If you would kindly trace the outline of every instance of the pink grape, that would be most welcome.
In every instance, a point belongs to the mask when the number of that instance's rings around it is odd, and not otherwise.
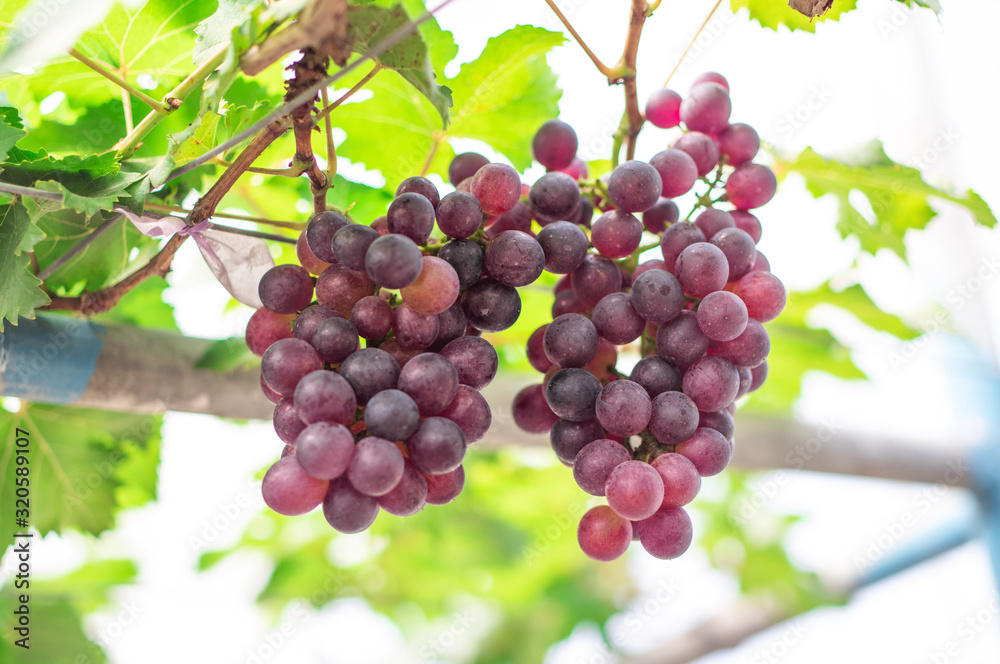
[[[682,455],[674,453],[666,453],[657,457],[651,462],[651,466],[659,473],[664,485],[664,497],[662,505],[679,507],[690,503],[700,490],[701,482],[697,469],[691,461]]]
[[[644,461],[629,460],[615,467],[610,474],[605,489],[609,507],[618,515],[632,521],[644,519],[653,515],[662,504],[664,493],[663,482],[659,473]]]
[[[578,529],[577,538],[582,551],[589,557],[596,560],[605,562],[613,560],[624,554],[632,540],[632,525],[629,520],[618,515],[608,507],[603,505],[592,508],[582,518]]]
[[[662,88],[653,92],[648,99],[645,110],[647,120],[655,126],[661,128],[669,128],[676,127],[680,122],[680,108],[682,100],[681,96],[673,90],[666,88]]]
[[[636,524],[640,542],[645,550],[654,557],[665,560],[677,558],[689,548],[693,537],[692,525],[689,517],[682,507],[666,506],[657,511],[654,515]]]
[[[329,484],[327,481],[312,477],[305,472],[294,455],[281,458],[269,468],[262,481],[262,492],[265,503],[275,512],[288,516],[294,516],[307,513],[319,505],[323,500]]]
[[[712,476],[722,472],[729,463],[732,453],[732,444],[718,431],[711,428],[698,428],[689,438],[676,445],[675,452],[689,459],[702,477]]]

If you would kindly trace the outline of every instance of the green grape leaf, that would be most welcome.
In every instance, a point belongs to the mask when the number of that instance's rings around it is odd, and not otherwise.
[[[395,45],[378,56],[376,60],[382,66],[396,71],[430,101],[441,117],[442,124],[446,126],[449,120],[449,109],[453,103],[449,88],[435,84],[435,72],[422,33],[418,30],[408,35]],[[410,19],[401,3],[389,9],[372,5],[349,8],[349,33],[354,51],[363,54],[367,52],[398,30],[409,23]]]
[[[181,142],[177,146],[173,154],[174,164],[179,165],[196,158],[211,149],[215,144],[215,139],[221,118],[217,113],[209,111],[200,117],[200,121],[193,132]]]
[[[32,591],[43,596],[48,595],[70,597],[74,605],[83,612],[94,611],[108,604],[112,589],[116,586],[128,584],[136,580],[138,568],[134,561],[125,559],[114,559],[110,560],[93,560],[73,571],[52,579],[32,580]]]
[[[163,297],[168,284],[162,279],[147,279],[127,292],[110,311],[93,316],[89,319],[104,324],[115,324],[146,328],[168,330],[177,330],[173,307]]]
[[[778,173],[796,172],[804,178],[808,191],[816,198],[829,194],[839,201],[839,218],[837,227],[842,237],[857,236],[863,250],[874,255],[879,249],[890,249],[906,262],[905,232],[924,228],[937,215],[928,201],[932,198],[964,207],[978,223],[988,227],[996,226],[997,219],[981,196],[970,190],[961,196],[926,183],[917,169],[896,163],[886,155],[880,142],[874,141],[851,157],[841,160],[823,157],[809,147],[792,160],[778,160],[775,167]],[[874,216],[857,208],[849,196],[856,190],[867,198]]]
[[[155,496],[155,473],[150,484],[149,473],[144,471],[152,463],[154,470],[159,457],[160,417],[37,404],[25,404],[18,413],[0,412],[0,468],[12,469],[16,437],[27,431],[31,450],[31,525],[43,534],[73,529],[96,535],[112,526],[117,512],[125,506],[131,507],[146,502]],[[12,472],[4,472],[0,477],[0,496],[5,504],[13,505],[15,489]],[[140,502],[137,495],[146,498]]]
[[[4,116],[0,121],[0,162],[6,159],[9,152],[20,139],[26,135],[17,113],[16,109],[8,107],[0,109]]]
[[[29,642],[30,650],[26,651],[15,645],[15,630],[17,617],[12,613],[19,605],[17,598],[20,593],[8,582],[0,592],[0,628],[5,636],[0,642],[0,661],[7,663],[24,662],[44,662],[48,664],[107,664],[108,660],[103,650],[88,638],[83,630],[83,615],[63,593],[31,593],[30,608],[32,630]],[[31,579],[33,588],[36,581]]]
[[[856,8],[857,0],[835,0],[829,10],[824,14],[814,19],[810,19],[797,11],[791,8],[785,0],[730,0],[730,7],[734,14],[746,7],[750,19],[757,22],[763,27],[777,31],[780,25],[792,30],[800,30],[808,32],[815,32],[817,24],[828,21],[838,21],[843,14]]]
[[[885,332],[904,340],[912,339],[922,334],[920,330],[913,328],[898,317],[883,310],[874,302],[860,284],[855,284],[840,290],[834,290],[828,281],[810,292],[792,292],[788,294],[786,305],[779,319],[785,324],[806,327],[806,315],[815,307],[822,304],[836,306],[849,312],[865,324],[878,331]]]
[[[201,22],[194,31],[198,36],[195,42],[193,55],[195,64],[200,64],[207,59],[208,53],[218,46],[230,40],[233,31],[247,21],[250,16],[251,10],[263,4],[263,0],[219,0],[216,12]]]
[[[41,288],[42,282],[30,271],[30,259],[28,253],[41,238],[39,234],[32,231],[32,223],[27,211],[22,205],[11,203],[0,207],[0,332],[3,331],[4,320],[16,325],[20,317],[34,319],[34,310],[49,303],[50,299]]]

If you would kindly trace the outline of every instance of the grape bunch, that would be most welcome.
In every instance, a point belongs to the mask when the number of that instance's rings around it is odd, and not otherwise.
[[[530,232],[531,213],[522,201],[523,186],[517,170],[474,153],[456,155],[448,171],[456,191],[441,197],[434,184],[422,176],[403,180],[385,214],[368,225],[354,223],[341,212],[326,211],[313,216],[296,244],[300,265],[277,265],[260,279],[259,292],[263,307],[253,315],[246,329],[247,347],[262,357],[261,388],[274,405],[274,428],[285,445],[281,458],[266,472],[261,486],[265,502],[276,512],[288,515],[304,514],[321,504],[326,519],[338,532],[355,533],[370,527],[380,509],[401,517],[415,514],[427,504],[444,504],[456,499],[464,484],[463,460],[467,445],[482,439],[492,423],[491,410],[479,391],[493,380],[498,368],[498,354],[481,333],[502,331],[516,323],[522,308],[517,288],[534,282],[544,270],[544,250]],[[551,212],[560,216],[584,205],[576,179],[560,173],[559,184],[572,190],[572,200]]]
[[[760,141],[753,127],[730,121],[731,104],[727,80],[710,72],[697,78],[686,99],[666,88],[651,95],[645,117],[657,127],[685,129],[671,147],[654,155],[648,162],[628,161],[614,168],[607,179],[583,185],[600,215],[592,223],[589,207],[582,218],[568,206],[556,209],[562,193],[550,184],[565,177],[555,169],[532,186],[529,196],[547,271],[563,275],[557,283],[551,321],[537,329],[527,341],[527,360],[545,377],[541,383],[526,387],[514,398],[513,415],[520,428],[533,433],[549,432],[551,445],[583,491],[608,501],[584,513],[578,528],[578,543],[588,556],[605,562],[621,556],[635,538],[654,557],[671,560],[686,551],[692,540],[692,523],[684,508],[698,493],[702,478],[718,474],[728,465],[733,449],[735,402],[765,382],[770,341],[762,323],[775,319],[785,304],[785,289],[755,246],[761,237],[761,222],[749,211],[766,204],[776,192],[776,177],[768,167],[754,162]],[[565,133],[543,127],[535,138],[535,157],[549,169],[568,168]],[[636,345],[642,357],[627,376],[616,369],[620,347]],[[683,221],[675,199],[692,191],[699,181],[706,186]],[[639,262],[657,243],[662,256]],[[659,242],[642,248],[643,237]]]

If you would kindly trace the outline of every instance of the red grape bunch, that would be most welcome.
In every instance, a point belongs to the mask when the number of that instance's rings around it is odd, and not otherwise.
[[[701,478],[716,475],[728,465],[733,449],[735,402],[765,382],[770,341],[762,324],[775,318],[785,305],[785,289],[756,247],[762,227],[751,210],[766,204],[776,191],[776,179],[769,167],[752,162],[759,148],[758,134],[748,125],[730,122],[731,103],[726,79],[711,72],[698,78],[686,98],[667,88],[653,94],[645,110],[648,121],[661,128],[684,126],[684,134],[648,162],[629,161],[614,168],[607,180],[583,184],[601,215],[591,223],[592,210],[581,203],[586,219],[567,207],[556,210],[562,191],[548,183],[564,178],[558,170],[548,173],[530,189],[531,210],[542,228],[537,235],[547,271],[564,275],[556,286],[551,322],[538,328],[527,342],[527,358],[545,379],[519,392],[512,407],[516,422],[528,432],[549,432],[552,448],[585,492],[608,500],[584,514],[578,529],[578,543],[588,556],[605,562],[621,556],[635,538],[652,556],[671,560],[686,551],[692,541],[692,524],[684,508],[700,490]],[[549,122],[535,136],[535,157],[549,169],[566,168],[568,126]],[[617,370],[618,348],[637,344],[642,358],[627,376]],[[690,192],[700,180],[706,187],[683,222],[674,198]],[[639,262],[644,237],[657,240],[662,257]]]
[[[274,511],[291,516],[308,512],[321,504],[326,520],[338,531],[352,533],[368,529],[381,509],[401,517],[417,513],[427,504],[445,504],[455,499],[464,485],[463,460],[467,445],[483,438],[493,421],[489,405],[479,392],[497,374],[498,354],[481,333],[503,331],[517,322],[522,304],[516,288],[533,283],[544,270],[545,252],[531,233],[519,229],[523,188],[519,174],[510,166],[494,163],[475,153],[458,154],[449,168],[449,179],[459,189],[442,197],[429,179],[411,176],[400,185],[385,215],[365,226],[336,211],[315,214],[297,243],[300,265],[278,265],[263,276],[258,288],[264,307],[254,314],[245,330],[248,347],[262,357],[262,390],[275,405],[274,428],[286,445],[281,459],[268,470],[261,485],[265,501]],[[583,200],[575,179],[560,173],[560,206],[552,214],[576,213]]]

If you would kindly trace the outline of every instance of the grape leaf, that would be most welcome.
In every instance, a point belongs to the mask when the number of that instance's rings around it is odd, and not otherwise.
[[[979,223],[990,228],[998,221],[982,197],[969,189],[963,196],[954,194],[924,182],[919,170],[893,162],[885,153],[880,142],[874,141],[852,157],[841,161],[823,157],[809,147],[792,160],[777,160],[776,169],[778,173],[795,172],[804,178],[808,191],[817,198],[831,193],[839,202],[839,218],[837,227],[842,237],[857,236],[863,250],[874,255],[879,249],[888,248],[906,262],[905,232],[911,229],[922,229],[937,215],[929,203],[930,197],[965,207]],[[853,190],[866,196],[875,216],[871,220],[849,200]]]
[[[43,64],[54,57],[65,54],[85,31],[100,23],[114,4],[114,0],[92,0],[88,2],[53,3],[49,0],[34,0],[16,14],[11,28],[5,37],[3,52],[0,56],[0,72],[7,74],[14,71]],[[4,7],[9,12],[16,11],[15,7]]]
[[[849,312],[865,324],[878,331],[888,333],[905,340],[916,338],[923,332],[910,326],[898,317],[882,310],[869,296],[860,283],[835,291],[827,281],[814,290],[806,292],[793,292],[788,294],[786,305],[781,315],[782,322],[786,324],[805,327],[807,314],[816,306],[823,304],[839,307]]]
[[[164,299],[164,292],[168,286],[164,279],[147,279],[127,292],[110,311],[91,317],[93,321],[106,324],[117,324],[145,328],[177,330],[173,307]]]
[[[793,9],[783,0],[730,0],[730,7],[734,14],[746,7],[750,19],[756,21],[763,27],[772,29],[777,31],[779,26],[784,26],[790,30],[800,30],[808,32],[814,32],[818,23],[839,20],[841,15],[856,8],[857,0],[835,0],[828,12],[814,19],[810,19]]]
[[[216,12],[200,23],[194,31],[198,36],[196,40],[193,55],[195,64],[200,64],[207,59],[208,53],[231,38],[232,32],[248,19],[252,9],[263,4],[263,0],[219,0]]]
[[[32,592],[30,610],[33,629],[30,640],[30,656],[25,657],[26,651],[14,645],[16,617],[12,612],[18,605],[16,601],[18,593],[11,584],[6,584],[0,594],[0,628],[6,636],[0,640],[0,662],[44,662],[48,664],[105,664],[109,661],[104,651],[95,643],[89,640],[83,629],[83,616],[64,595],[57,593],[36,594]]]
[[[16,325],[19,317],[33,319],[35,309],[49,303],[50,299],[41,288],[42,283],[30,270],[30,261],[28,253],[36,241],[41,239],[38,235],[29,233],[32,224],[29,215],[23,206],[13,203],[0,207],[0,333],[6,320]]]
[[[0,466],[4,471],[0,476],[0,496],[4,504],[12,505],[14,500],[13,474],[10,470],[14,453],[16,428],[27,431],[31,450],[31,524],[42,534],[73,529],[96,535],[113,525],[115,515],[122,507],[140,505],[135,496],[144,496],[146,502],[155,496],[155,472],[151,480],[148,472],[137,472],[151,464],[155,468],[159,455],[160,417],[37,404],[25,404],[18,413],[0,412]],[[123,494],[131,498],[124,505],[120,499]]]
[[[20,139],[26,135],[17,113],[16,109],[7,107],[0,110],[3,112],[3,116],[0,120],[0,162],[6,159],[9,152]]]

